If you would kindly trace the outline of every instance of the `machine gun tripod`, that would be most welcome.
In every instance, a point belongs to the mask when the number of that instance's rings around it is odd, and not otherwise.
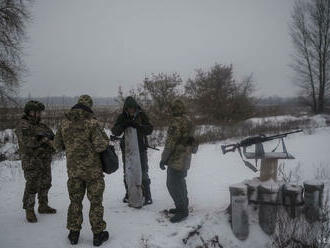
[[[245,139],[238,143],[225,145],[220,146],[224,155],[225,153],[238,151],[244,163],[247,167],[257,173],[258,169],[248,161],[244,160],[243,155],[247,159],[255,159],[257,165],[257,160],[261,158],[261,173],[260,177],[266,180],[270,178],[276,180],[277,174],[277,159],[294,159],[293,155],[288,152],[284,140],[285,137],[290,134],[302,132],[303,130],[299,129],[297,130],[281,134],[270,136],[261,135],[257,136],[249,137]],[[263,145],[263,143],[272,140],[279,140],[278,145],[270,152],[265,152]],[[253,144],[255,147],[255,152],[247,152],[247,147],[252,146]],[[282,143],[282,152],[276,152],[276,150]],[[242,153],[241,148],[243,148],[243,154]],[[265,164],[272,164],[266,166]]]

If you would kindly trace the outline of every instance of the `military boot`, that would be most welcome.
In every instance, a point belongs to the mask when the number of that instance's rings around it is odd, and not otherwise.
[[[36,223],[37,221],[36,215],[35,214],[34,209],[26,209],[26,218],[28,222],[32,223]]]
[[[54,214],[56,213],[56,209],[53,208],[45,204],[41,204],[43,205],[39,205],[38,210],[39,213],[42,214]]]
[[[188,210],[182,210],[176,209],[176,212],[174,216],[170,218],[170,222],[175,223],[177,223],[183,221],[188,215]]]
[[[76,245],[78,243],[80,232],[78,231],[74,231],[70,230],[68,237],[69,240],[72,245]]]
[[[149,205],[153,203],[151,195],[150,186],[151,185],[149,185],[145,187],[143,191],[145,199],[144,205]]]
[[[102,231],[102,232],[95,234],[94,235],[93,240],[93,244],[94,246],[98,246],[103,245],[101,244],[109,239],[109,233],[106,231]]]
[[[128,203],[128,193],[126,193],[122,201],[124,202],[122,203]]]
[[[171,214],[175,214],[179,211],[175,208],[172,208],[168,210],[168,213]]]

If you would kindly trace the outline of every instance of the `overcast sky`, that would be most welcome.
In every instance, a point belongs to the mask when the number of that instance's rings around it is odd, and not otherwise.
[[[96,96],[116,96],[120,85],[126,91],[142,82],[145,74],[164,72],[179,72],[185,81],[194,75],[194,70],[200,68],[207,69],[216,63],[233,65],[236,78],[253,73],[256,83],[258,96],[268,96],[272,95],[289,96],[295,94],[296,89],[292,82],[292,73],[289,65],[291,61],[292,47],[288,31],[288,24],[290,20],[290,14],[294,0],[129,0],[35,0],[32,10],[33,19],[27,30],[29,38],[25,51],[25,61],[29,70],[29,74],[21,90],[21,95],[26,97],[29,93],[33,96],[74,96],[86,93]]]

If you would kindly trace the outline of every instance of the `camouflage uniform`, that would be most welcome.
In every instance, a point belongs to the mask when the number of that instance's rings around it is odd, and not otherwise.
[[[184,103],[180,100],[175,100],[171,106],[171,110],[173,117],[167,132],[167,137],[161,160],[161,165],[167,165],[167,188],[175,204],[177,210],[183,212],[187,213],[189,202],[187,195],[187,190],[185,178],[187,175],[187,171],[190,167],[192,148],[191,142],[193,135],[193,128],[192,123],[188,116],[185,113],[185,108]]]
[[[16,129],[16,134],[18,138],[19,152],[26,182],[23,200],[23,209],[34,209],[36,193],[38,193],[39,206],[48,206],[48,192],[51,187],[51,183],[52,179],[51,174],[51,166],[52,156],[54,149],[48,140],[43,139],[40,133],[47,133],[54,135],[51,129],[34,117],[28,115],[29,110],[26,107],[25,112]],[[28,106],[31,102],[39,105],[39,109],[34,109],[37,111],[42,111],[45,107],[40,103],[32,101],[25,106]]]
[[[119,136],[123,134],[125,130],[125,124],[130,121],[134,121],[138,125],[137,130],[138,141],[140,157],[142,173],[143,194],[147,200],[151,200],[150,185],[151,182],[148,173],[149,168],[148,165],[147,147],[148,145],[147,135],[151,134],[153,130],[153,126],[151,124],[147,115],[143,112],[138,104],[133,97],[127,97],[124,104],[123,111],[118,117],[115,124],[111,130],[114,135]],[[124,182],[126,191],[127,193],[127,186],[125,176],[125,141],[126,140],[122,139],[120,144],[122,152],[122,158],[124,166]],[[127,111],[128,106],[136,109],[135,117],[132,118]]]
[[[61,124],[55,136],[55,146],[57,150],[66,150],[68,179],[67,185],[70,199],[70,205],[68,209],[67,222],[67,228],[71,231],[80,231],[83,220],[82,207],[82,202],[87,189],[87,196],[91,204],[89,215],[90,223],[94,234],[102,232],[106,228],[106,224],[103,219],[104,209],[102,204],[105,185],[103,175],[100,153],[106,149],[110,141],[104,131],[100,126],[97,120],[93,117],[93,113],[91,109],[93,103],[91,98],[87,95],[83,95],[79,99],[77,104],[66,114],[66,118]]]

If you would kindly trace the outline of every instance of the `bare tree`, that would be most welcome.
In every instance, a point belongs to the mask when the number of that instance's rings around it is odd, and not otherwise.
[[[173,99],[179,95],[179,90],[178,88],[182,82],[181,76],[177,73],[159,73],[157,74],[153,74],[149,77],[146,76],[144,80],[143,87],[145,95],[145,99],[151,107],[151,112],[155,115],[156,119],[163,119],[166,115],[166,109],[173,100]]]
[[[30,0],[0,0],[0,103],[4,104],[8,101],[14,101],[13,96],[18,87],[24,67],[21,59],[22,53],[22,47],[21,45],[22,41],[25,37],[25,26],[26,22],[29,18],[29,14],[27,10],[26,4]]]
[[[185,86],[186,95],[191,99],[194,104],[199,115],[207,118],[207,121],[224,121],[242,119],[248,116],[251,112],[253,105],[252,99],[250,96],[254,90],[252,79],[252,74],[240,82],[235,82],[233,75],[233,70],[232,65],[228,66],[216,64],[209,71],[197,70],[195,78],[188,80]]]
[[[314,113],[320,113],[324,112],[327,97],[329,96],[330,85],[329,80],[330,66],[329,62],[330,56],[330,0],[296,0],[291,17],[292,21],[290,24],[290,33],[295,50],[293,67],[297,77],[297,83],[301,89],[301,94],[305,104],[309,105]]]
[[[137,87],[129,90],[127,93],[128,94],[125,94],[121,86],[119,86],[118,91],[118,95],[116,100],[115,100],[119,106],[120,110],[123,107],[125,100],[128,96],[132,96],[137,102],[144,110],[148,110],[150,107],[150,100],[149,100],[145,91],[141,85],[137,85]]]

